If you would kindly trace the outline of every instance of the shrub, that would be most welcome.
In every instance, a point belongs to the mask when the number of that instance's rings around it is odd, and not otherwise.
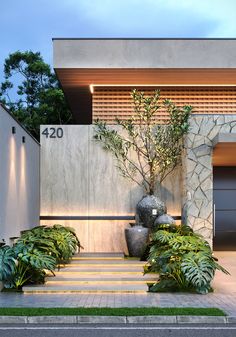
[[[6,245],[0,248],[0,279],[3,283],[5,288],[11,288],[20,290],[24,284],[44,283],[46,272],[55,270],[56,266],[69,261],[78,248],[80,249],[80,243],[73,229],[69,227],[65,227],[58,225],[51,226],[53,227],[39,226],[24,232],[13,247],[10,247]]]
[[[161,224],[151,236],[150,251],[148,259],[148,265],[145,266],[145,273],[158,273],[159,275],[157,282],[150,287],[150,292],[179,291],[193,291],[198,293],[205,294],[212,290],[211,283],[217,269],[229,275],[228,271],[218,264],[213,256],[211,248],[206,240],[200,235],[194,232],[189,226],[184,225],[176,226],[178,225]]]

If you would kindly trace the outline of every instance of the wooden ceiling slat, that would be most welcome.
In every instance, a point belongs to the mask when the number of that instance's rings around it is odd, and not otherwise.
[[[236,87],[175,87],[161,87],[161,97],[170,98],[179,106],[188,105],[192,105],[196,114],[205,114],[203,113],[212,114],[236,114]],[[101,118],[110,124],[114,123],[115,117],[127,119],[133,114],[133,109],[131,93],[132,87],[106,87],[94,86],[93,103],[93,119]],[[164,108],[161,108],[156,116],[157,120],[167,121],[168,116]],[[146,95],[151,95],[156,88],[151,87],[138,88],[138,89],[144,91]]]

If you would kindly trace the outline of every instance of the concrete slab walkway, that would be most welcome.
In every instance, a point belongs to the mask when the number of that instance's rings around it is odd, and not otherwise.
[[[138,294],[37,294],[3,293],[0,294],[0,307],[215,307],[223,309],[228,315],[236,316],[236,252],[218,252],[215,254],[219,259],[219,263],[220,263],[231,272],[231,277],[217,272],[214,282],[215,292],[206,295],[173,293],[163,294],[152,293]]]

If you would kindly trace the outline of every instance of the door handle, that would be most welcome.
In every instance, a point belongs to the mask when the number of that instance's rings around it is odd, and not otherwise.
[[[215,237],[215,202],[213,205],[213,237]]]

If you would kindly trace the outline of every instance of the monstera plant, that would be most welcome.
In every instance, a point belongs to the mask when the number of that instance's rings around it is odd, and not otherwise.
[[[73,229],[71,228],[58,225],[52,226],[38,226],[30,230],[25,230],[13,248],[6,245],[0,248],[0,281],[2,281],[5,289],[9,288],[17,290],[21,290],[22,286],[26,284],[44,283],[45,276],[47,271],[53,273],[57,265],[58,269],[62,263],[67,263],[71,258],[78,248],[80,250],[80,243]]]
[[[145,273],[157,273],[158,277],[157,282],[150,287],[150,292],[181,291],[192,291],[203,294],[207,293],[212,290],[211,285],[216,270],[219,270],[229,275],[228,271],[218,264],[216,260],[213,256],[211,248],[206,240],[200,235],[194,232],[190,227],[185,225],[162,224],[151,234],[150,253],[148,259],[148,263],[145,269]]]
[[[192,106],[187,106],[179,107],[169,100],[162,99],[159,90],[155,90],[152,96],[147,96],[142,92],[133,89],[132,96],[134,114],[127,120],[116,119],[116,124],[118,128],[109,127],[105,122],[98,120],[95,124],[95,133],[94,137],[97,142],[101,143],[104,149],[112,154],[116,160],[116,165],[121,175],[141,186],[144,192],[144,196],[137,206],[137,212],[141,221],[145,227],[152,228],[154,221],[152,211],[154,208],[157,216],[166,212],[166,208],[164,204],[157,195],[158,187],[162,182],[174,169],[181,162],[181,155],[183,144],[183,136],[188,132],[189,124],[188,120],[192,110]],[[163,109],[166,113],[167,117],[165,124],[161,118]]]

